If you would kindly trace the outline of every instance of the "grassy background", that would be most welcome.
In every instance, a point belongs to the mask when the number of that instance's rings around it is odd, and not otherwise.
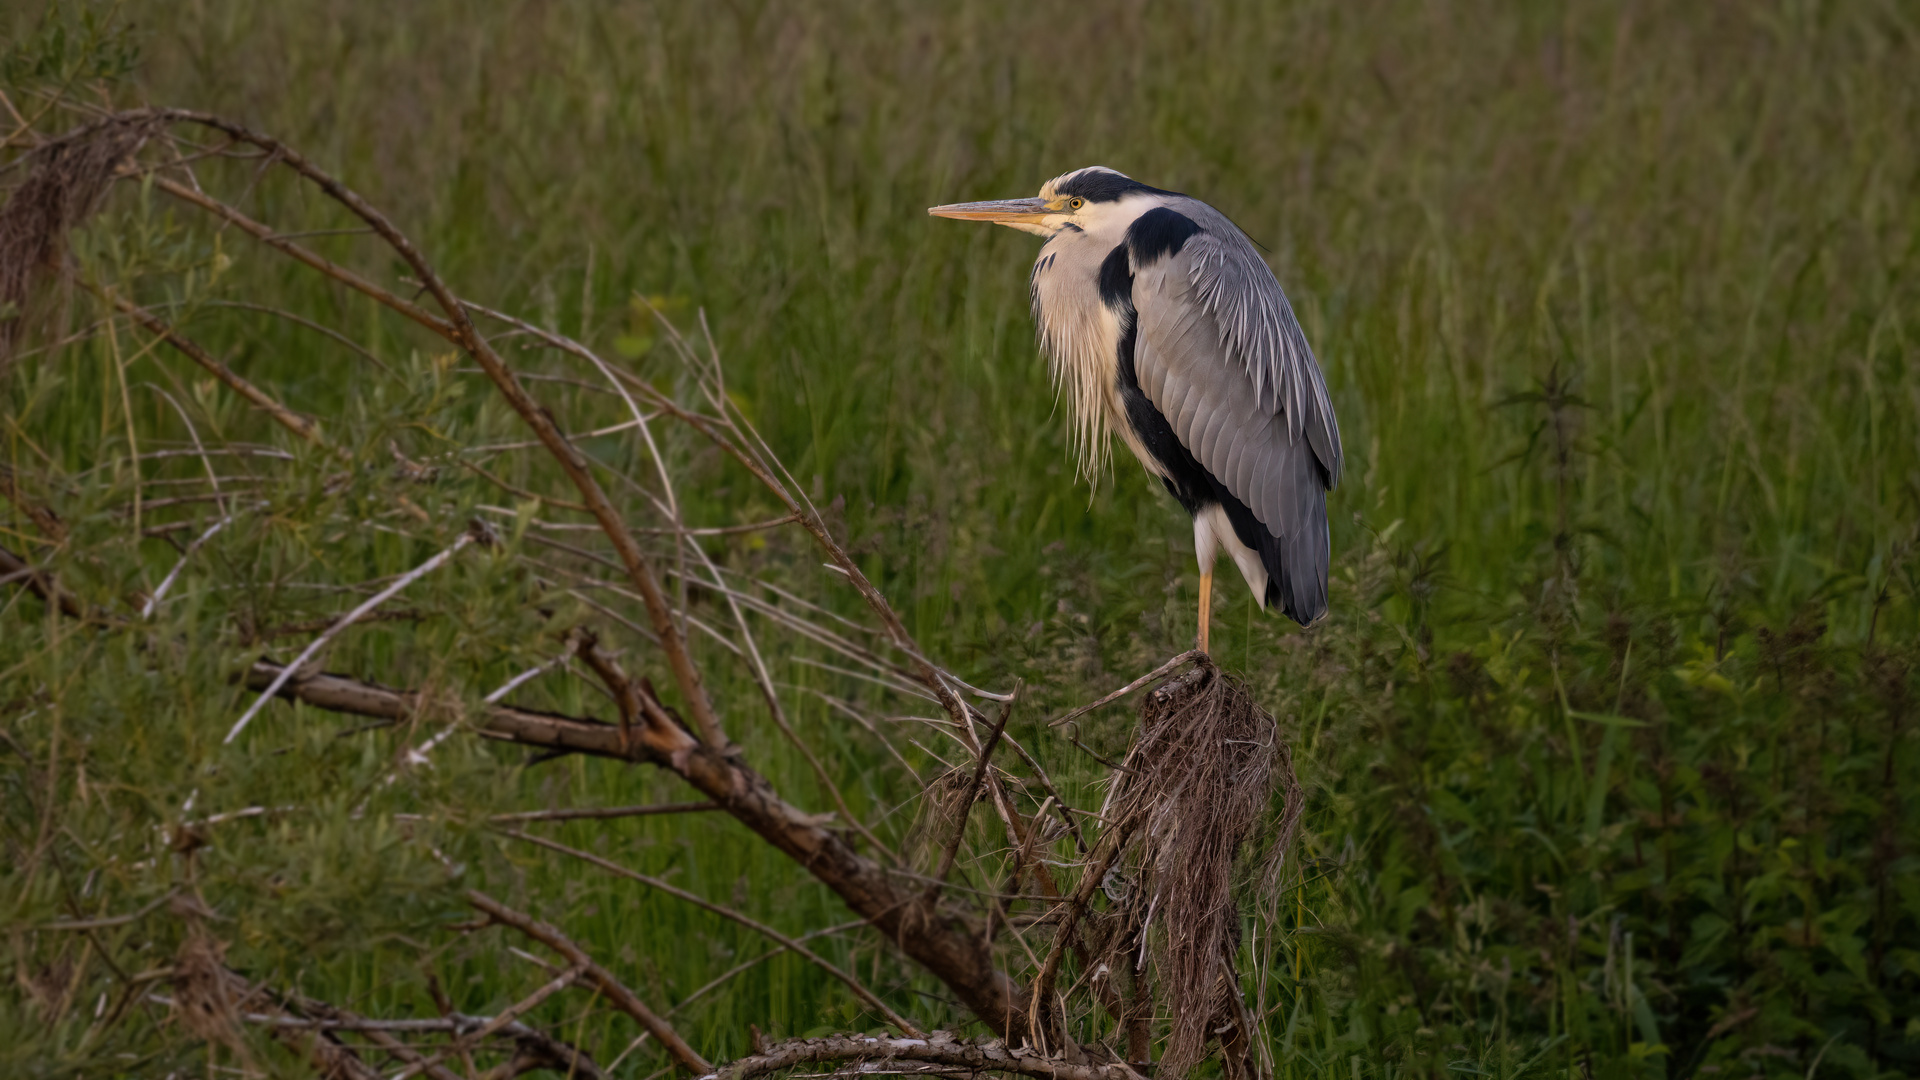
[[[1190,535],[1174,505],[1123,460],[1092,496],[1076,481],[1025,305],[1029,237],[924,218],[927,204],[1031,193],[1047,176],[1095,162],[1210,200],[1265,245],[1328,374],[1349,455],[1334,505],[1336,616],[1313,636],[1257,614],[1236,582],[1216,619],[1217,648],[1291,725],[1315,799],[1295,926],[1276,962],[1275,1053],[1289,1075],[1565,1070],[1586,1075],[1873,1075],[1920,1070],[1920,905],[1911,720],[1920,449],[1914,261],[1920,242],[1920,25],[1898,3],[1502,4],[949,4],[241,3],[122,4],[141,53],[119,97],[226,112],[297,145],[388,209],[466,295],[529,311],[644,364],[655,351],[635,293],[708,318],[741,405],[845,528],[923,642],[979,682],[1026,678],[1049,710],[1186,645],[1193,631]],[[327,953],[335,932],[384,912],[397,933],[436,912],[431,868],[352,831],[260,832],[222,849],[253,962],[302,974],[314,991],[420,1001],[416,968]],[[226,239],[254,294],[363,325],[400,375],[388,380],[276,322],[198,317],[194,329],[371,447],[422,413],[464,432],[512,430],[479,393],[354,306]],[[469,836],[475,865],[571,916],[671,1001],[759,944],[696,913],[505,855]],[[723,896],[751,879],[746,905],[798,928],[839,920],[832,900],[778,868],[722,822],[701,818],[581,833]],[[111,361],[77,349],[74,366],[25,369],[10,389],[15,449],[29,436],[70,480],[112,459]],[[783,958],[689,1013],[684,1032],[716,1058],[743,1050],[749,1019],[785,1033],[856,1022],[845,995]],[[499,776],[478,748],[420,799],[438,806],[679,797],[661,782],[573,762]],[[201,745],[163,779],[136,753],[119,767],[177,807],[232,714],[214,639],[165,711]],[[494,686],[514,659],[459,653],[472,638],[444,625],[369,633],[353,658]],[[872,753],[819,707],[801,715],[863,808],[893,805]],[[167,207],[124,198],[91,257],[172,243]],[[310,909],[243,898],[274,850],[297,852]],[[396,571],[430,550],[373,542],[325,567],[343,583]],[[694,518],[750,520],[762,511],[720,470],[687,497]],[[482,574],[442,599],[468,628],[516,617]],[[510,998],[488,953],[441,971],[478,1009]],[[143,661],[129,649],[122,680],[77,686],[105,731]],[[262,187],[255,204],[267,221],[320,211],[290,189]],[[287,538],[238,536],[232,562],[266,568]],[[47,641],[9,631],[0,663],[50,663]],[[264,763],[226,793],[245,800],[287,779]],[[171,555],[129,550],[121,575],[164,573]],[[21,882],[20,913],[47,901],[48,874]],[[903,980],[889,992],[935,1019],[942,1009]],[[14,14],[15,49],[34,47],[38,12]],[[1073,754],[1028,729],[1063,774]],[[329,606],[276,593],[260,610]],[[24,745],[59,736],[11,718]],[[380,770],[373,748],[340,769]],[[347,753],[312,735],[316,761]],[[1124,741],[1120,716],[1093,737]]]

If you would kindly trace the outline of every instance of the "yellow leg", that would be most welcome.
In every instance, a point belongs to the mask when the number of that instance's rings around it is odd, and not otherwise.
[[[1209,653],[1209,635],[1211,606],[1212,570],[1202,571],[1200,582],[1198,624],[1198,649],[1203,653]]]

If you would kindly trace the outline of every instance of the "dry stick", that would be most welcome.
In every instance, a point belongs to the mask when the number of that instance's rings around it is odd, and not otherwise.
[[[1045,770],[1035,758],[1011,736],[1005,736],[1006,740],[1032,771],[1042,787],[1054,801],[1055,809],[1075,839],[1078,850],[1083,857],[1091,849],[1083,835],[1072,808],[1060,793]]]
[[[745,615],[731,590],[726,589],[718,569],[702,547],[696,543],[693,547],[712,578],[712,584],[719,587],[738,626],[748,662],[756,684],[768,706],[771,718],[790,744],[800,752],[811,768],[817,781],[827,792],[839,810],[843,820],[891,862],[897,864],[901,862],[900,857],[854,814],[839,788],[811,748],[804,742],[788,720]]]
[[[27,589],[43,601],[56,605],[67,617],[78,620],[84,619],[85,611],[80,602],[60,586],[51,575],[33,566],[4,548],[0,548],[0,579],[24,581]]]
[[[834,1075],[910,1071],[892,1068],[893,1063],[916,1062],[935,1067],[912,1072],[957,1072],[972,1076],[984,1072],[1004,1072],[1040,1080],[1143,1080],[1140,1074],[1124,1063],[1095,1065],[1067,1063],[1032,1048],[1011,1048],[999,1042],[983,1044],[959,1038],[948,1032],[937,1032],[929,1039],[904,1039],[863,1036],[839,1036],[782,1043],[733,1062],[702,1080],[747,1080],[807,1064],[853,1065],[835,1070]]]
[[[293,662],[282,668],[274,680],[230,730],[223,742],[231,745],[264,705],[276,695],[291,677],[339,633],[420,578],[442,566],[474,539],[474,533],[464,533],[451,545],[412,570],[402,575],[389,586],[344,616],[311,642]]]
[[[849,658],[868,665],[875,670],[894,674],[904,680],[918,680],[918,675],[891,662],[851,640],[801,616],[751,594],[727,585],[717,577],[713,583],[702,582],[703,587],[715,590],[732,599],[736,599],[778,624],[799,633]],[[904,687],[896,687],[934,700],[938,699],[909,683]]]
[[[485,1026],[491,1018],[454,1012],[445,1016],[425,1019],[370,1019],[307,999],[301,999],[296,1002],[302,1012],[320,1015],[321,1019],[307,1019],[252,1013],[241,1015],[248,1023],[323,1031],[346,1031],[366,1036],[386,1051],[410,1063],[420,1058],[407,1045],[393,1038],[392,1033],[457,1033]],[[607,1074],[580,1050],[517,1020],[502,1026],[497,1033],[524,1044],[531,1044],[562,1069],[570,1069],[579,1080],[598,1080]],[[445,1074],[455,1080],[462,1080],[455,1074]],[[436,1067],[432,1072],[445,1073]]]
[[[938,704],[937,698],[925,690],[913,684],[891,681],[884,676],[890,672],[885,666],[874,669],[883,674],[875,675],[841,667],[803,656],[795,656],[791,658],[795,663],[850,677],[879,686],[890,692],[902,694]],[[950,719],[938,720],[933,718],[903,717],[920,721],[928,724],[945,735],[952,736],[960,726]],[[789,627],[804,636],[812,636],[795,624]]]
[[[541,443],[537,439],[487,444],[465,448],[458,452],[469,454],[495,454],[511,451],[541,447]],[[567,437],[571,441],[607,435],[630,429],[635,426],[633,421],[622,422],[582,432],[570,432]]]
[[[1012,812],[1007,818],[1016,850],[1015,885],[1009,892],[1017,894],[1017,876],[1026,855],[1041,837],[1043,820],[1050,805],[1059,807],[1063,818],[1079,841],[1079,831],[1071,813],[1036,762],[1027,758],[1046,786],[1050,794],[1030,820]],[[1045,898],[1056,906],[1044,919],[1050,919],[1056,911],[1062,895],[1045,859],[1035,859],[1032,865],[1036,882]],[[1106,1011],[1118,1021],[1123,1019],[1123,1005],[1110,983],[1096,983],[1095,992]],[[1084,967],[1090,967],[1089,951],[1084,943],[1076,940],[1071,944],[1075,956]],[[1090,851],[1082,839],[1078,846],[1083,857]],[[1025,755],[1010,735],[1004,740]],[[996,778],[989,777],[996,785],[996,797],[1000,797]],[[1009,923],[1009,927],[1018,937],[1018,930]]]
[[[576,962],[573,966],[540,987],[532,994],[508,1007],[474,1031],[457,1035],[451,1045],[395,1074],[392,1080],[406,1080],[439,1064],[450,1055],[458,1053],[465,1057],[472,1047],[516,1021],[518,1017],[530,1011],[548,998],[571,985],[587,971],[583,964]]]
[[[323,1031],[304,1031],[299,1027],[275,1025],[271,1029],[272,1036],[292,1051],[303,1056],[325,1080],[381,1080],[381,1074],[369,1065],[350,1047]],[[212,973],[218,984],[217,994],[227,1002],[239,1004],[256,999],[258,989],[238,973],[217,965]],[[264,1005],[274,1011],[268,1014],[293,1019],[286,1004],[276,1000],[272,994],[263,994]],[[172,1008],[176,1002],[156,995],[149,999],[163,1002]]]
[[[630,1015],[657,1038],[678,1063],[696,1075],[711,1072],[712,1066],[686,1043],[673,1027],[607,971],[595,963],[587,953],[554,927],[508,907],[478,890],[471,890],[466,894],[470,904],[496,921],[511,926],[564,956],[574,966],[580,968],[618,1008]]]
[[[603,807],[521,812],[492,815],[488,820],[500,824],[523,822],[615,819],[628,817],[703,812],[721,809],[719,803],[709,801],[616,807]]]
[[[662,763],[662,757],[648,746],[623,744],[618,726],[589,717],[576,717],[496,705],[482,714],[476,727],[480,736],[553,751],[578,753],[635,763]],[[343,676],[321,673],[284,683],[281,693],[295,700],[330,711],[390,721],[403,721],[415,715],[422,703],[418,691],[398,690]],[[246,673],[247,688],[261,691],[290,669],[258,661]]]
[[[925,784],[918,772],[900,753],[889,738],[869,719],[848,704],[815,688],[789,683],[782,683],[788,688],[813,694],[836,711],[844,713],[864,728],[882,744],[902,767],[904,772],[914,779],[916,788],[924,788]]]
[[[1133,822],[1120,822],[1103,835],[1099,858],[1088,867],[1071,897],[1050,951],[1032,985],[1028,1014],[1030,1030],[1036,1041],[1042,1039],[1041,1018],[1047,1015],[1059,967],[1065,952],[1074,942],[1079,920],[1085,913],[1094,891],[1099,887],[1108,871],[1124,850],[1133,830]]]
[[[269,227],[251,219],[241,212],[186,185],[156,175],[152,177],[152,185],[173,196],[198,207],[234,225],[263,243],[368,296],[455,344],[459,344],[450,323],[350,270],[282,237]]]
[[[579,639],[569,636],[562,651],[554,657],[516,675],[483,698],[484,703],[490,705],[498,703],[520,686],[557,666],[563,665],[577,652]]]
[[[610,366],[582,344],[505,313],[467,302],[465,306],[511,325],[542,340],[560,351],[571,353],[624,380],[660,409],[691,425],[749,470],[765,487],[787,505],[790,516],[803,525],[808,531],[886,624],[888,637],[920,667],[915,676],[935,691],[936,697],[958,724],[964,724],[964,707],[945,684],[943,672],[921,655],[890,605],[825,529],[811,505],[803,507],[777,478],[765,461],[745,451],[714,428],[720,423],[741,434],[739,426],[727,417],[711,418],[685,410],[645,381]],[[678,330],[666,323],[671,335],[679,342]],[[984,696],[1002,700],[1001,696],[976,691]],[[719,394],[722,409],[727,398]]]
[[[880,619],[892,644],[914,661],[919,679],[934,691],[942,705],[960,727],[968,728],[966,707],[953,692],[942,670],[925,657],[895,610],[825,526],[825,522],[797,484],[791,489],[773,476],[774,466],[792,482],[792,478],[736,405],[727,413],[732,400],[709,389],[710,398],[722,412],[721,422],[741,437],[742,444],[759,447],[749,468],[766,487],[787,504],[790,512],[798,515],[803,526]],[[968,748],[977,751],[977,744]]]
[[[623,739],[629,739],[638,725],[651,722],[654,718],[634,681],[629,678],[614,658],[599,647],[590,631],[577,630],[572,633],[572,642],[576,644],[582,658],[607,687],[619,711]]]
[[[407,262],[453,318],[444,320],[281,236],[230,207],[182,185],[157,177],[155,185],[228,221],[275,248],[360,291],[441,335],[474,357],[587,498],[583,509],[596,517],[626,564],[624,569],[640,589],[656,633],[706,742],[717,747],[727,745],[671,614],[645,556],[590,473],[586,461],[552,422],[551,416],[528,395],[411,244],[370,204],[282,144],[213,116],[181,110],[159,110],[165,118],[200,123],[266,149],[362,218]]]
[[[753,958],[739,963],[690,993],[667,1011],[666,1016],[672,1017],[714,990],[741,974],[772,958],[788,951],[784,946],[777,946]],[[869,920],[861,919],[831,927],[817,929],[802,935],[795,940],[803,942],[824,936],[829,936],[870,925]],[[608,1072],[615,1070],[623,1061],[643,1044],[649,1036],[644,1032],[633,1040],[606,1067]]]
[[[191,558],[203,545],[233,520],[230,514],[220,519],[190,542],[172,569],[143,605],[140,614],[142,618],[150,618]]]
[[[318,445],[323,444],[316,425],[311,420],[297,415],[213,356],[198,344],[180,334],[164,321],[115,293],[108,293],[107,298],[116,308],[206,370],[231,389],[269,414],[275,421],[301,437]]]
[[[562,509],[582,513],[589,513],[588,509],[585,505],[553,496],[540,494],[517,487],[494,475],[476,462],[462,460],[458,463],[463,467],[477,474],[505,492],[523,499],[533,500]]]
[[[406,1043],[394,1038],[394,1034],[468,1032],[486,1025],[493,1018],[456,1013],[428,1019],[371,1019],[303,998],[296,1003],[302,1012],[320,1014],[320,1019],[261,1013],[242,1013],[239,1017],[248,1023],[268,1027],[321,1032],[351,1032],[366,1037],[378,1047],[412,1065],[423,1058]],[[547,1034],[516,1020],[502,1026],[497,1032],[520,1043],[531,1044],[561,1069],[571,1069],[578,1080],[599,1080],[607,1074],[582,1053]],[[441,1080],[472,1080],[432,1065],[427,1071]]]
[[[997,775],[988,772],[987,779],[996,807],[1007,826],[1010,844],[1018,851],[1026,851],[1032,840],[1038,837],[1046,808],[1044,803],[1031,821],[1020,814],[1005,791]],[[1033,864],[1035,879],[1046,898],[1058,905],[1060,891],[1045,860],[1036,860]],[[1120,1003],[1109,985],[1101,984],[1096,987],[1096,995],[1107,1012],[1117,1019],[1121,1016]],[[1088,950],[1076,937],[1068,942],[1083,967],[1089,963]],[[1062,1048],[1070,1060],[1078,1061],[1083,1051],[1069,1039]],[[1008,928],[1031,958],[1032,954],[1019,930],[1009,922]],[[1074,915],[1062,914],[1063,931],[1072,935]],[[1064,1002],[1061,1002],[1062,1032],[1064,1037]],[[1057,798],[1057,793],[1050,793],[1048,802]],[[1030,1012],[1029,1021],[1030,1026],[1036,1021]],[[1036,966],[1045,967],[1040,961],[1035,960]],[[1045,998],[1035,998],[1035,1002],[1043,1002]],[[1068,825],[1074,824],[1068,814]],[[1084,910],[1083,903],[1075,912]],[[1010,736],[1005,741],[1013,742]]]
[[[135,911],[124,915],[74,921],[62,921],[43,924],[39,929],[69,931],[88,931],[115,927],[135,922],[161,907],[178,895],[179,888],[169,890]]]
[[[290,311],[269,306],[240,301],[220,300],[207,300],[208,306],[230,307],[272,315],[305,327],[330,338],[339,344],[367,360],[384,373],[398,381],[405,381],[373,353],[343,333]]]
[[[207,476],[207,481],[216,492],[220,491],[221,480],[205,451],[205,447],[193,422],[180,402],[163,388],[151,383],[146,383],[152,389],[170,405],[186,428]],[[228,477],[230,482],[247,482],[252,477]],[[223,512],[230,514],[232,508],[222,505]],[[139,461],[139,455],[135,455],[135,461]],[[150,481],[156,484],[161,481]]]
[[[976,765],[960,807],[953,833],[946,844],[934,876],[936,882],[929,886],[923,895],[922,902],[930,910],[937,900],[951,870],[964,837],[971,811],[983,780],[989,768],[992,755],[997,748],[1013,711],[1013,702],[1009,701],[1003,707],[990,736],[980,751]]]
[[[1150,672],[1093,702],[1074,709],[1048,722],[1048,727],[1056,727],[1116,701],[1164,677],[1185,664],[1194,663],[1210,664],[1209,655],[1198,650],[1191,650],[1176,656]]]
[[[668,1011],[669,1016],[679,1012],[708,993],[740,974],[765,961],[788,951],[786,945],[780,945],[751,959],[741,962],[689,994]],[[870,920],[860,919],[808,932],[793,940],[803,942],[826,936],[831,936],[870,925]]]
[[[570,637],[563,651],[552,659],[518,674],[483,698],[484,705],[495,705],[519,686],[555,667],[566,664],[576,651],[577,641]],[[449,724],[416,747],[409,747],[399,758],[409,768],[430,765],[430,753],[458,730],[459,724]],[[400,777],[397,767],[383,779],[383,786],[394,784]]]
[[[21,490],[12,468],[4,462],[0,462],[0,495],[20,509],[48,539],[57,543],[66,540],[67,532],[64,522],[49,509],[31,500]]]
[[[559,751],[582,753],[627,761],[666,764],[651,748],[622,741],[616,726],[593,720],[498,707],[483,715],[478,732],[484,736]],[[285,693],[318,708],[396,721],[411,715],[419,703],[417,693],[382,687],[337,675],[320,674],[287,685]],[[248,674],[249,685],[257,689],[273,680],[281,670],[260,662]],[[1009,999],[1005,1013],[983,1015],[983,1019],[1002,1027],[1018,1015],[1016,1003]],[[866,920],[878,924],[892,921],[884,911]],[[533,843],[551,846],[539,838],[524,834],[513,834]],[[1002,982],[1000,992],[1006,995],[1012,989]]]
[[[793,951],[845,984],[858,997],[895,1027],[911,1036],[919,1037],[921,1033],[912,1023],[899,1015],[856,979],[807,948],[798,941],[751,917],[655,878],[561,843],[512,829],[501,829],[503,834],[589,863],[616,875],[641,883],[745,926]]]
[[[688,536],[717,536],[743,534],[770,530],[795,523],[800,519],[790,514],[780,518],[759,522],[730,526],[687,528],[683,529],[639,528],[634,531],[643,535],[667,535],[678,532]]]
[[[294,997],[290,1003],[300,1012],[316,1019],[303,1022],[310,1026],[318,1024],[320,1031],[337,1030],[352,1030],[385,1052],[408,1065],[422,1061],[424,1056],[410,1044],[396,1037],[392,1032],[440,1030],[426,1025],[459,1024],[459,1020],[453,1017],[424,1021],[373,1021],[327,1003],[304,997]],[[435,1080],[462,1080],[458,1074],[438,1065],[428,1066],[427,1074]],[[523,1024],[515,1023],[508,1028],[516,1038],[544,1038],[539,1033]],[[470,1019],[469,1027],[484,1023],[486,1018]],[[247,1015],[248,1022],[262,1022],[254,1016]],[[457,1032],[461,1027],[450,1028]]]

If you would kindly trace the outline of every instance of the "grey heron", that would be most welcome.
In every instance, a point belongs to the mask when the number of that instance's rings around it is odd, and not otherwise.
[[[1069,411],[1082,472],[1095,482],[1108,457],[1109,432],[1117,435],[1192,517],[1200,578],[1198,645],[1208,650],[1213,563],[1222,549],[1232,558],[1263,608],[1275,605],[1304,626],[1326,611],[1330,544],[1325,499],[1340,475],[1342,452],[1338,428],[1323,376],[1283,290],[1246,235],[1219,211],[1187,195],[1151,187],[1098,165],[1070,172],[1044,183],[1038,197],[932,206],[930,215],[1001,224],[1046,238],[1029,278],[1038,337]]]

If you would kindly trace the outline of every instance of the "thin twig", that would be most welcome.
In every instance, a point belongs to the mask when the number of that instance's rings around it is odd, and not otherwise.
[[[87,931],[111,928],[135,922],[160,908],[178,894],[179,889],[171,889],[135,911],[124,915],[84,920],[55,922],[43,924],[42,930]]]
[[[324,445],[316,425],[311,420],[294,413],[159,318],[113,292],[107,292],[106,297],[113,306],[196,363],[243,397],[265,411],[276,421],[297,435],[313,443]]]
[[[492,815],[488,820],[500,824],[545,821],[602,820],[641,816],[704,812],[721,809],[719,803],[708,801],[615,807],[598,807],[521,812]]]
[[[391,368],[373,353],[348,336],[325,325],[286,310],[265,305],[229,300],[206,300],[207,306],[229,307],[253,311],[271,315],[310,329],[327,337],[364,358],[388,376],[404,384],[404,380]]]
[[[595,963],[587,953],[554,927],[504,905],[478,890],[470,890],[467,894],[469,903],[495,921],[511,926],[527,936],[543,943],[566,958],[572,965],[580,968],[616,1006],[640,1023],[659,1040],[678,1063],[698,1076],[712,1071],[712,1066],[686,1043],[674,1028],[610,973]]]
[[[971,809],[978,795],[981,784],[990,766],[991,757],[998,746],[1013,712],[1013,701],[1008,701],[1003,707],[990,736],[982,747],[964,797],[960,800],[957,818],[953,832],[946,845],[934,876],[936,882],[926,890],[922,901],[930,911],[950,873],[966,831]]]
[[[704,1080],[746,1080],[808,1064],[840,1064],[833,1075],[892,1071],[891,1062],[918,1062],[946,1066],[973,1075],[985,1072],[1004,1072],[1040,1080],[1143,1080],[1141,1074],[1122,1061],[1108,1064],[1072,1064],[1030,1047],[1011,1048],[1000,1042],[982,1043],[937,1031],[927,1039],[902,1039],[852,1035],[785,1042],[731,1063]],[[889,1066],[875,1070],[869,1066],[884,1062]]]
[[[511,829],[502,829],[503,834],[589,863],[609,872],[638,882],[745,926],[802,956],[849,987],[860,999],[895,1027],[911,1036],[917,1036],[921,1033],[912,1023],[899,1015],[856,979],[807,948],[798,941],[744,914],[653,877],[630,869],[587,852],[541,837]]]
[[[142,618],[150,618],[190,559],[203,545],[233,520],[229,514],[221,518],[190,542],[174,566],[147,600],[140,613]]]
[[[399,578],[386,588],[350,612],[310,643],[294,661],[282,668],[274,680],[240,719],[236,722],[223,741],[229,745],[237,738],[253,718],[308,661],[339,633],[420,578],[442,566],[475,538],[472,532],[463,534],[450,546]]]
[[[739,630],[751,673],[769,709],[770,717],[786,739],[806,760],[821,787],[828,793],[845,821],[892,863],[900,863],[899,856],[856,816],[837,785],[812,749],[799,735],[787,718],[786,713],[739,601],[731,590],[726,590],[717,567],[701,545],[691,545],[710,575],[712,585],[720,587]]]
[[[1079,921],[1086,912],[1094,891],[1101,885],[1107,872],[1125,849],[1133,831],[1133,821],[1124,821],[1102,835],[1095,860],[1086,867],[1077,888],[1066,903],[1066,910],[1049,952],[1031,986],[1028,1014],[1032,1037],[1044,1041],[1043,1018],[1051,1016],[1050,1004],[1059,967],[1066,950],[1074,945]]]
[[[406,1080],[437,1065],[455,1052],[464,1055],[471,1047],[503,1029],[553,995],[569,986],[587,972],[584,963],[576,962],[573,966],[540,987],[531,995],[511,1005],[473,1031],[459,1034],[451,1045],[395,1074],[392,1080]]]
[[[1191,650],[1176,656],[1150,672],[1093,702],[1074,709],[1048,722],[1048,727],[1056,727],[1116,701],[1164,677],[1180,667],[1193,662],[1210,663],[1207,654],[1198,650]]]

